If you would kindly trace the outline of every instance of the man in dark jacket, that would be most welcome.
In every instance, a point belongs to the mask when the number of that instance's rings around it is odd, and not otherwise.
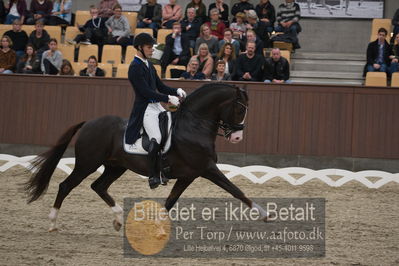
[[[137,18],[138,23],[137,24],[137,28],[149,28],[153,29],[154,35],[155,37],[157,31],[161,24],[162,16],[162,6],[159,4],[154,0],[147,0],[147,3],[143,5],[139,11]]]
[[[10,37],[13,43],[13,49],[16,53],[18,58],[24,55],[26,46],[28,43],[28,36],[26,32],[22,30],[22,24],[21,20],[17,19],[13,21],[13,29],[6,32],[3,34]]]
[[[264,57],[261,55],[255,53],[256,44],[252,41],[248,41],[246,45],[246,53],[240,55],[236,61],[236,75],[235,80],[244,81],[262,81],[263,72],[262,71],[262,67],[264,64]]]
[[[246,0],[240,0],[240,2],[233,5],[231,12],[231,13],[234,17],[238,12],[246,13],[245,12],[249,10],[254,10],[254,6]]]
[[[197,37],[199,37],[201,22],[202,21],[194,16],[196,16],[195,9],[193,8],[188,8],[187,11],[186,17],[181,21],[182,33],[188,38],[190,45],[190,47],[194,49]]]
[[[393,37],[391,39],[391,44],[394,43],[395,37],[399,32],[399,8],[398,8],[395,13],[392,20],[392,24],[394,28],[393,29]]]
[[[386,41],[387,31],[385,28],[380,28],[378,31],[378,38],[374,41],[369,43],[367,50],[367,71],[370,72],[376,71],[379,72],[386,72],[387,68],[390,64],[390,60],[389,57],[391,53],[391,49],[389,43]]]
[[[172,27],[173,33],[167,35],[164,53],[161,59],[161,65],[164,72],[166,68],[169,64],[176,65],[181,65],[186,66],[189,60],[190,56],[189,41],[187,36],[181,34],[181,30],[182,32],[181,26],[179,22],[174,22]]]
[[[267,58],[266,58],[265,62],[264,73],[264,82],[267,83],[291,83],[290,79],[289,81],[290,72],[289,68],[289,64],[286,58],[282,57],[281,54],[280,49],[276,48],[275,47],[272,51],[272,56]]]
[[[148,33],[141,33],[136,36],[134,40],[134,46],[137,50],[137,54],[129,67],[128,76],[130,82],[135,92],[135,99],[133,109],[130,116],[125,135],[125,142],[130,145],[125,145],[125,151],[134,153],[135,149],[134,144],[141,136],[140,130],[144,127],[150,141],[148,152],[149,172],[149,184],[151,189],[156,188],[161,182],[160,177],[159,152],[160,154],[161,133],[159,127],[159,114],[166,110],[161,106],[160,102],[170,103],[176,106],[179,106],[179,98],[175,96],[185,97],[186,93],[181,89],[177,89],[166,86],[159,78],[153,64],[147,59],[151,58],[153,51],[154,40]],[[171,118],[169,113],[169,120]]]

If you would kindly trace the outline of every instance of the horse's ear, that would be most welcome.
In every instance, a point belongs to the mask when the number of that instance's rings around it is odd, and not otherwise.
[[[244,87],[237,87],[237,93],[240,98],[244,98],[246,102],[247,100],[248,102],[247,86],[245,83]]]

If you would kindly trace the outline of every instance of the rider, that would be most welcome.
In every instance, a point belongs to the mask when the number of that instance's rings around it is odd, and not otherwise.
[[[166,110],[161,106],[160,102],[170,103],[175,106],[179,106],[179,98],[175,96],[186,97],[185,91],[180,88],[177,89],[166,86],[159,78],[153,65],[148,59],[152,57],[153,51],[154,40],[148,33],[139,33],[134,40],[134,46],[137,50],[137,54],[130,65],[128,73],[128,78],[132,85],[135,92],[135,99],[133,109],[131,113],[126,132],[126,143],[132,148],[133,145],[140,136],[140,131],[143,126],[150,140],[148,153],[149,167],[149,184],[151,189],[155,188],[161,183],[160,176],[160,170],[159,157],[161,138],[161,133],[159,127],[158,114]]]

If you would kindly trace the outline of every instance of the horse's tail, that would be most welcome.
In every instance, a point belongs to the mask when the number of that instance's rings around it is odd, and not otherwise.
[[[41,154],[34,159],[31,163],[31,169],[35,169],[35,173],[31,177],[25,184],[25,190],[28,195],[28,204],[38,199],[47,189],[52,175],[61,158],[69,144],[71,140],[78,130],[82,127],[85,122],[84,121],[69,128],[59,139],[56,144],[49,150]]]

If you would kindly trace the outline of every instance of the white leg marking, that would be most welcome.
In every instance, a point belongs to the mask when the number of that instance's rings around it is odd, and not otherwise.
[[[119,231],[123,221],[123,209],[116,203],[115,202],[115,206],[111,207],[111,209],[113,212],[115,217],[114,224],[114,228],[118,231]]]
[[[259,212],[260,216],[260,220],[264,220],[268,218],[270,214],[260,206],[253,201],[252,202],[252,209],[257,209]]]
[[[49,216],[48,216],[50,220],[50,225],[49,232],[56,231],[57,229],[56,225],[56,221],[58,216],[59,209],[57,209],[53,207],[54,208],[51,208]]]

